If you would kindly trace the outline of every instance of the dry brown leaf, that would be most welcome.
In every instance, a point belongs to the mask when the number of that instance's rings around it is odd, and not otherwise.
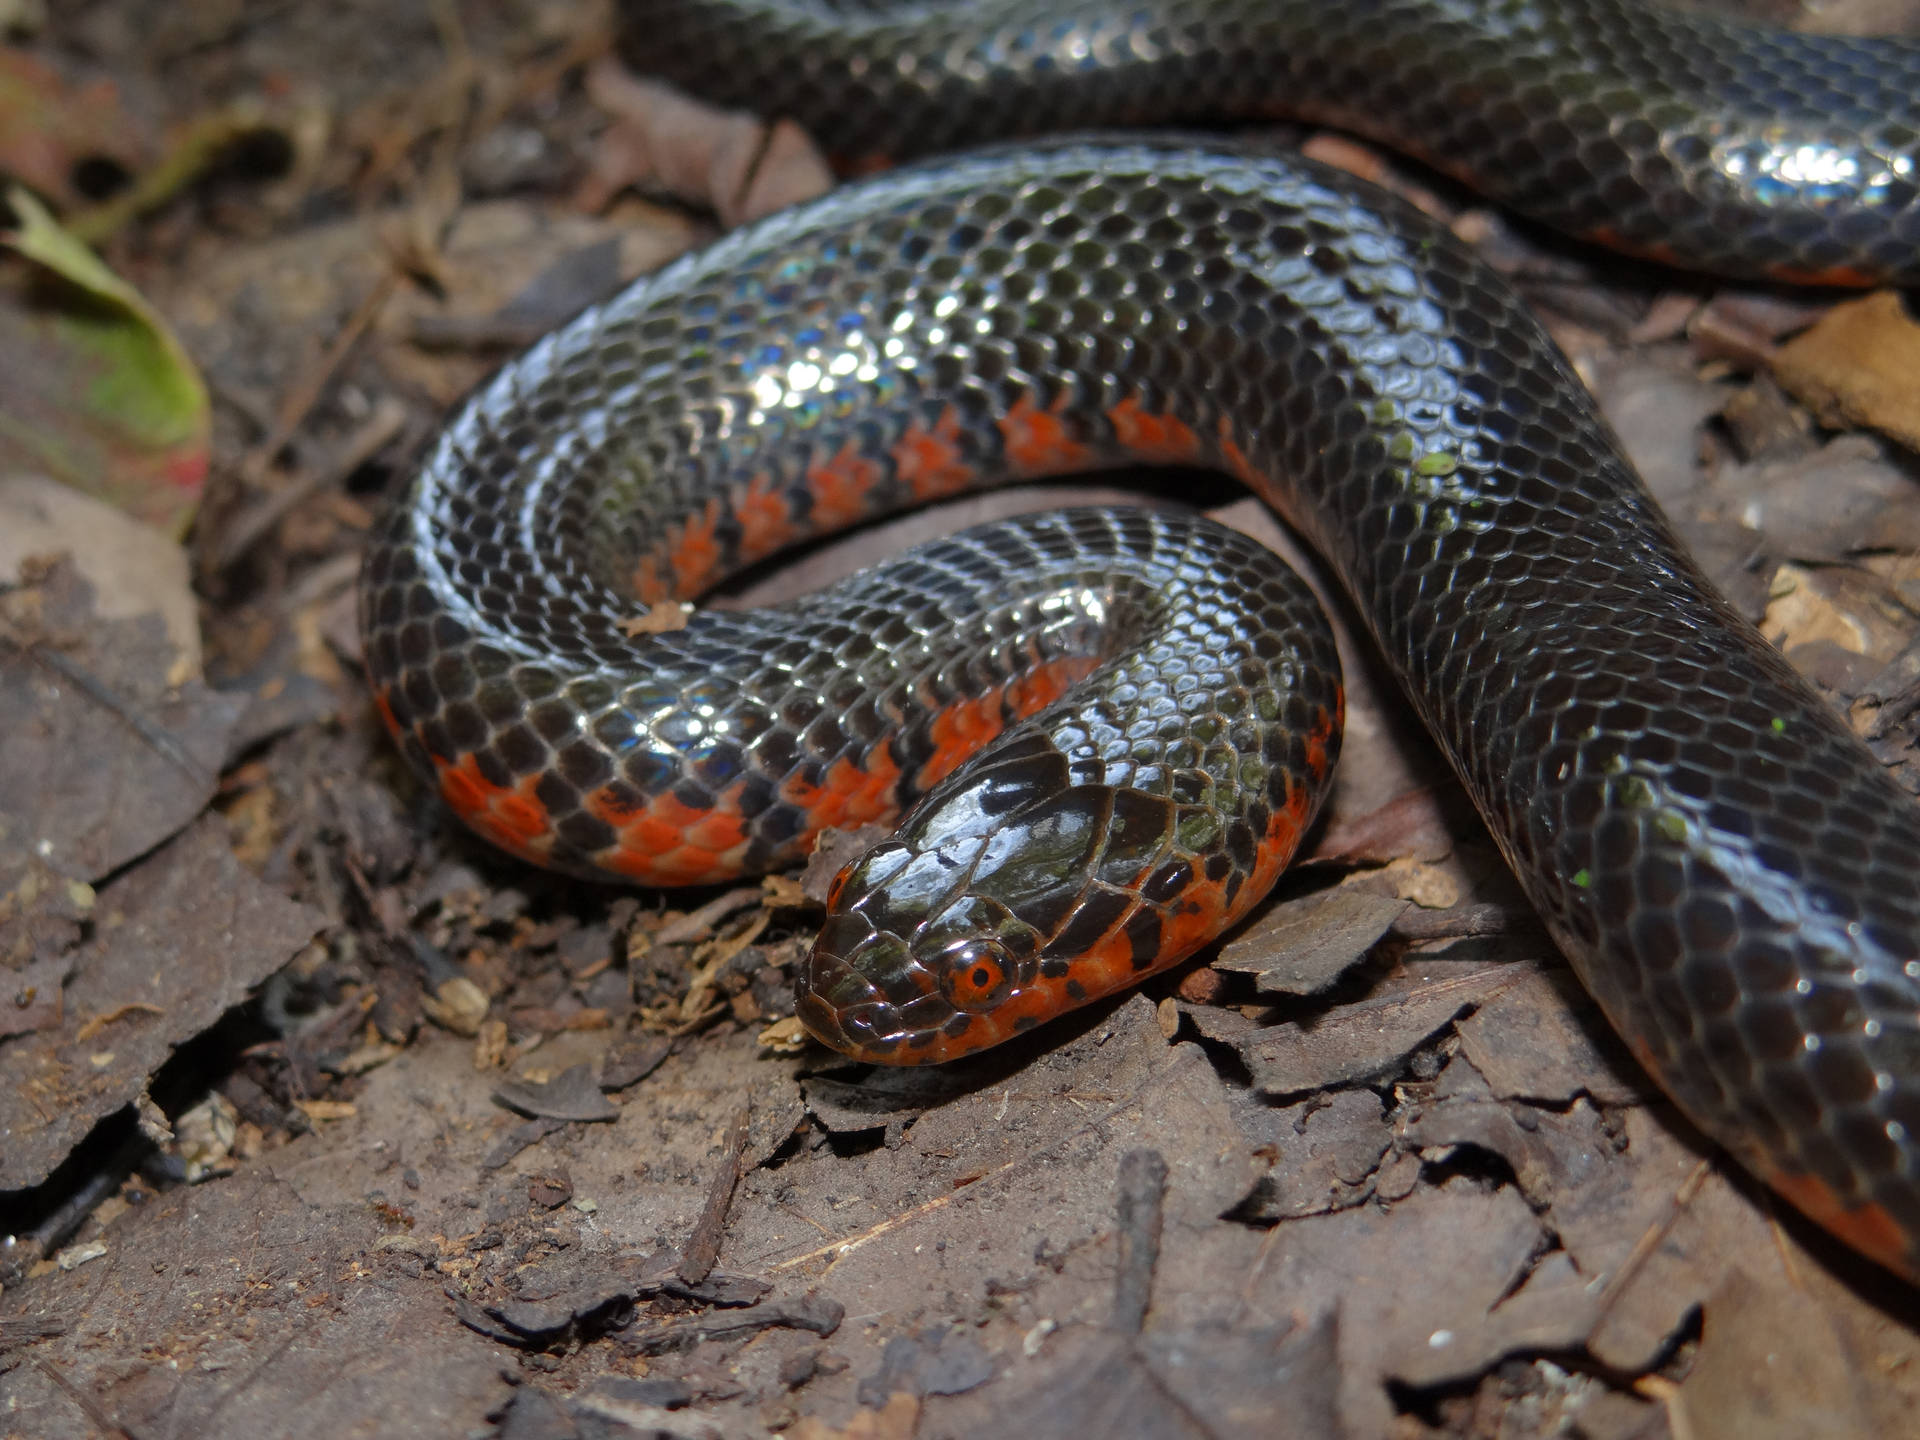
[[[656,81],[637,79],[609,58],[588,69],[587,92],[615,121],[598,143],[590,174],[575,200],[583,209],[598,210],[627,184],[648,180],[695,204],[708,206],[730,227],[826,192],[833,185],[832,169],[802,130],[784,121],[769,128],[753,116],[691,99]]]
[[[1383,896],[1369,887],[1349,885],[1277,905],[1246,931],[1224,944],[1216,964],[1220,969],[1259,976],[1259,989],[1306,996],[1325,988],[1368,953],[1407,908],[1409,901]]]
[[[21,578],[23,563],[33,556],[66,553],[93,591],[93,609],[102,619],[128,619],[157,611],[165,625],[165,638],[179,658],[166,677],[173,685],[201,675],[199,617],[186,554],[177,543],[116,507],[43,476],[15,474],[0,478],[0,582],[12,583]]]
[[[902,1390],[893,1394],[879,1410],[864,1410],[857,1412],[845,1427],[835,1428],[815,1416],[804,1417],[786,1433],[795,1440],[910,1440],[917,1427],[921,1405],[920,1398]]]
[[[1202,1033],[1234,1045],[1258,1090],[1271,1095],[1293,1095],[1361,1080],[1389,1071],[1470,1006],[1478,1005],[1518,980],[1525,972],[1511,965],[1494,965],[1417,983],[1412,989],[1335,1009],[1305,1025],[1292,1022],[1233,1034],[1225,1033],[1216,1011],[1192,1011],[1189,1016]]]
[[[1431,788],[1423,787],[1402,793],[1368,813],[1331,820],[1308,859],[1316,862],[1355,865],[1379,865],[1403,858],[1432,862],[1442,859],[1453,849],[1452,832],[1439,794]]]
[[[1395,1138],[1392,1128],[1382,1122],[1381,1099],[1370,1089],[1359,1087],[1317,1095],[1289,1106],[1264,1106],[1239,1112],[1236,1116],[1256,1158],[1270,1166],[1232,1213],[1241,1224],[1289,1220],[1361,1205],[1374,1197],[1380,1167]]]
[[[1474,1014],[1456,1023],[1464,1054],[1501,1100],[1523,1098],[1564,1105],[1583,1093],[1604,1104],[1628,1104],[1645,1096],[1644,1078],[1600,1019],[1593,1003],[1565,969],[1542,970],[1530,968],[1520,974],[1513,985],[1490,998]]]
[[[1339,1319],[1329,1308],[1310,1319],[1295,1312],[1276,1326],[1250,1325],[1231,1330],[1163,1328],[1138,1338],[1078,1325],[1048,1347],[1055,1370],[1005,1406],[1003,1413],[1020,1419],[1006,1429],[1032,1440],[1077,1440],[1087,1434],[1145,1440],[1315,1440],[1342,1433],[1337,1403],[1340,1378]]]
[[[1920,447],[1920,326],[1909,316],[1900,293],[1888,290],[1837,305],[1809,330],[1779,348],[1773,357],[1773,371],[1781,386],[1809,407],[1823,423],[1838,429],[1861,424],[1877,429],[1909,446]]]
[[[101,887],[94,907],[98,932],[47,978],[61,987],[60,1018],[0,1050],[0,1186],[17,1191],[40,1185],[97,1123],[145,1093],[150,1075],[299,951],[325,922],[320,912],[295,904],[238,866],[218,816],[204,815],[178,836]],[[84,1040],[78,1031],[92,1016],[109,1022]]]
[[[1883,612],[1870,589],[1848,583],[1850,572],[1843,570],[1813,570],[1789,564],[1777,568],[1770,586],[1770,599],[1761,627],[1762,633],[1788,650],[1822,641],[1884,663],[1900,653],[1907,639],[1901,617]]]
[[[1706,1302],[1699,1355],[1677,1398],[1693,1440],[1859,1440],[1879,1432],[1860,1401],[1862,1378],[1822,1306],[1783,1286],[1764,1286],[1745,1270],[1733,1268]]]
[[[1725,360],[1744,371],[1762,369],[1771,361],[1776,343],[1797,331],[1804,330],[1826,313],[1826,305],[1773,293],[1727,289],[1716,294],[1692,316],[1686,332],[1696,358],[1704,361]]]

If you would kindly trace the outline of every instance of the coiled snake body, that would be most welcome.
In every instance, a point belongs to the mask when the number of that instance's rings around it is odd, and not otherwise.
[[[636,612],[861,517],[990,482],[1150,459],[1228,469],[1284,513],[1329,559],[1562,949],[1636,1053],[1693,1121],[1820,1222],[1910,1278],[1920,1272],[1920,811],[1834,713],[1700,577],[1565,360],[1505,286],[1447,231],[1364,182],[1296,156],[1212,143],[1113,139],[989,151],[892,171],[736,232],[589,311],[498,373],[452,420],[371,546],[361,592],[368,672],[406,755],[474,829],[536,863],[669,885],[750,873],[804,856],[821,829],[907,815],[895,835],[840,874],[799,1009],[826,1043],[875,1061],[934,1061],[980,1047],[1176,962],[1236,919],[1270,886],[1317,809],[1338,744],[1341,690],[1330,638],[1303,585],[1263,549],[1204,521],[1099,509],[1028,518],[939,542],[779,611],[695,613],[684,630],[635,636]],[[1920,273],[1915,48],[1777,35],[1600,0],[1421,0],[1356,6],[1185,0],[1023,19],[1007,0],[951,11],[792,0],[635,0],[635,52],[698,86],[799,113],[850,153],[875,134],[944,144],[1009,113],[1023,123],[1144,118],[1149,107],[1304,112],[1403,143],[1554,223],[1717,270],[1899,280]]]

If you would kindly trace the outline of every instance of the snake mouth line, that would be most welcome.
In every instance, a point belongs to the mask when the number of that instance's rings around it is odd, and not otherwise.
[[[925,1050],[938,1032],[914,1027],[905,1020],[901,1007],[849,960],[827,952],[818,943],[805,964],[803,983],[797,987],[796,1014],[816,1038],[832,1049],[853,1058],[882,1063],[912,1063],[916,1050]],[[870,942],[848,952],[855,957],[876,946],[905,952],[905,945],[895,937],[874,937],[869,930]]]

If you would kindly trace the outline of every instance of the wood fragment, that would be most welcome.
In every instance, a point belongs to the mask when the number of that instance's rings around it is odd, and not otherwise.
[[[751,1104],[743,1104],[738,1111],[727,1140],[720,1167],[715,1173],[703,1211],[684,1247],[678,1269],[679,1278],[690,1284],[697,1284],[711,1273],[717,1260],[734,1194],[741,1176],[751,1117]]]
[[[1119,1167],[1117,1207],[1118,1261],[1110,1329],[1127,1334],[1142,1334],[1150,1299],[1153,1274],[1159,1256],[1164,1210],[1164,1194],[1169,1172],[1166,1161],[1158,1151],[1142,1148],[1126,1152]]]

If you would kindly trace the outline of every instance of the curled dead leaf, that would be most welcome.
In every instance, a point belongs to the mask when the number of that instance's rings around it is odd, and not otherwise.
[[[42,471],[99,495],[167,533],[182,533],[192,516],[208,467],[211,426],[209,394],[199,372],[172,331],[145,298],[64,228],[22,187],[14,186],[6,198],[18,224],[0,239],[33,267],[8,265],[0,277],[0,406],[12,420],[0,456],[11,468]]]
[[[709,206],[729,228],[826,192],[834,184],[830,166],[802,129],[785,120],[768,127],[753,116],[694,100],[657,81],[637,79],[609,58],[589,67],[587,93],[615,119],[597,146],[589,178],[576,199],[583,209],[598,210],[629,183],[648,180],[695,204]]]
[[[1875,602],[1877,587],[1849,582],[1868,578],[1845,569],[1814,569],[1786,563],[1777,568],[1769,586],[1769,600],[1761,632],[1789,651],[1820,642],[1885,663],[1905,648],[1905,628],[1900,616],[1889,614]]]
[[[464,976],[456,976],[442,983],[433,994],[422,997],[422,1006],[428,1016],[438,1024],[454,1033],[470,1038],[477,1036],[490,1004],[488,998],[480,988]]]
[[[778,1054],[798,1054],[810,1043],[810,1035],[797,1017],[787,1017],[762,1029],[756,1037],[756,1042],[763,1048]]]

